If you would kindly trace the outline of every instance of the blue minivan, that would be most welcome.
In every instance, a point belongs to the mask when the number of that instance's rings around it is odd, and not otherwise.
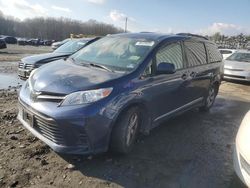
[[[30,77],[21,89],[19,96],[19,110],[18,119],[29,131],[48,145],[55,151],[60,153],[83,154],[93,154],[107,151],[109,148],[117,152],[128,153],[134,144],[138,133],[149,133],[151,129],[167,119],[192,108],[198,108],[204,111],[209,110],[213,104],[221,82],[222,68],[222,57],[215,44],[204,37],[185,33],[173,35],[169,35],[153,33],[126,33],[122,34],[109,35],[87,46],[68,58],[55,61],[32,72]]]

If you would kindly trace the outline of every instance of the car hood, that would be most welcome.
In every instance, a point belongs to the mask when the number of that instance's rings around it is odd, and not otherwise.
[[[58,41],[60,42],[55,42],[51,45],[54,46],[58,46],[64,44],[66,42]]]
[[[224,67],[230,69],[240,69],[245,70],[247,67],[249,70],[250,64],[250,62],[245,62],[233,61],[225,60],[224,63]]]
[[[70,61],[60,60],[54,62],[47,64],[40,68],[35,71],[31,76],[29,82],[34,91],[39,92],[53,93],[62,94],[68,94],[77,91],[85,90],[99,87],[97,85],[119,77],[124,74],[111,72],[97,68],[79,65]]]
[[[31,56],[26,57],[22,59],[23,62],[31,64],[40,63],[44,63],[59,59],[70,55],[72,54],[68,53],[45,53],[47,54],[42,54]]]

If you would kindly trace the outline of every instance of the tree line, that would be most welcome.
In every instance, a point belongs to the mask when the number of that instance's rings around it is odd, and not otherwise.
[[[209,39],[214,41],[219,47],[226,48],[246,48],[250,43],[250,35],[246,35],[242,34],[243,33],[233,36],[226,36],[218,32],[213,35],[209,37],[207,36]]]
[[[113,25],[101,22],[94,20],[90,20],[85,22],[71,19],[67,18],[43,18],[43,17],[21,20],[6,16],[0,11],[0,35],[7,35],[19,37],[32,38],[50,39],[57,40],[61,40],[67,38],[72,34],[79,34],[90,35],[103,36],[109,34],[120,33],[124,31],[120,28],[118,28]]]

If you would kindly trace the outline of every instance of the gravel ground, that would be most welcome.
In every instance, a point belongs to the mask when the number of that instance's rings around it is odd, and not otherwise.
[[[237,130],[244,115],[250,108],[250,86],[245,84],[223,82],[220,91],[213,108],[207,113],[201,113],[196,110],[190,111],[171,120],[167,121],[157,128],[153,130],[149,136],[141,136],[138,140],[133,152],[129,155],[123,156],[108,152],[104,154],[93,156],[58,155],[39,140],[34,137],[26,130],[21,125],[16,119],[17,113],[17,95],[14,89],[4,90],[0,91],[0,144],[1,148],[0,155],[0,187],[99,187],[152,187],[191,188],[198,187],[207,188],[224,188],[244,187],[234,174],[233,169],[232,154],[234,142]]]
[[[42,53],[52,52],[52,50],[50,46],[37,46],[39,47],[33,46],[23,46],[8,44],[6,49],[0,49],[0,62],[7,61],[18,61],[22,58],[29,55],[33,54],[37,54]]]

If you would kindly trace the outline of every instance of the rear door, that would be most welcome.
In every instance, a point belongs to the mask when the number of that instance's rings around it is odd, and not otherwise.
[[[210,84],[211,73],[211,68],[209,64],[208,63],[208,58],[206,52],[205,44],[203,42],[194,40],[186,40],[188,41],[184,41],[184,46],[188,68],[188,72],[190,83],[189,82],[188,95],[188,101],[202,100],[206,93]]]

